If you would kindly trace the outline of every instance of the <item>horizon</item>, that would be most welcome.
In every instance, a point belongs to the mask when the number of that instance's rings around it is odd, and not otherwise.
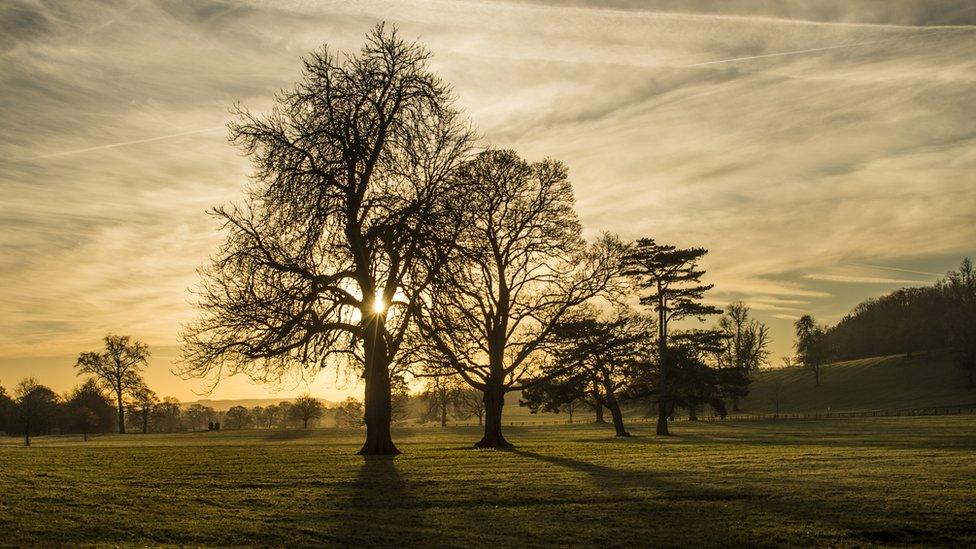
[[[643,10],[626,1],[606,10],[581,2],[473,2],[324,4],[201,4],[194,7],[127,2],[93,11],[76,4],[53,8],[15,2],[0,8],[16,24],[0,35],[4,131],[0,145],[0,382],[8,388],[29,374],[61,393],[81,382],[72,365],[80,352],[98,349],[106,332],[130,335],[149,344],[153,353],[145,378],[162,395],[198,401],[201,381],[182,381],[169,373],[178,352],[177,331],[195,316],[189,290],[222,238],[206,209],[241,200],[251,165],[226,139],[229,107],[238,102],[258,113],[267,112],[275,92],[298,81],[302,57],[322,46],[355,51],[367,29],[382,18],[429,47],[434,70],[449,84],[482,137],[479,143],[514,149],[532,161],[550,157],[566,162],[586,236],[612,230],[628,240],[647,236],[678,246],[706,246],[704,282],[716,284],[707,301],[719,307],[741,298],[772,331],[771,365],[792,352],[792,321],[807,312],[823,323],[835,323],[859,302],[907,286],[930,285],[964,257],[976,257],[976,155],[976,120],[970,115],[976,94],[976,13],[962,2],[927,7],[921,1],[887,13],[870,10],[871,2],[825,2],[823,11],[788,3],[782,8],[751,9],[747,3],[685,3],[686,12],[669,10],[667,1]],[[306,391],[332,402],[363,393],[356,378],[326,370],[309,385],[299,383],[278,392],[240,377],[223,380],[210,399],[290,398]]]

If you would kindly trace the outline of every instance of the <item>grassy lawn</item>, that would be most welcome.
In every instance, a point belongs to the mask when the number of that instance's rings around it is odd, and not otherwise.
[[[102,436],[85,444],[75,437],[39,437],[31,449],[21,448],[13,438],[0,441],[0,544],[186,544],[197,545],[377,543],[456,545],[761,545],[976,544],[976,417],[954,417],[706,424],[676,423],[676,436],[665,439],[650,436],[650,424],[634,424],[634,439],[615,440],[609,428],[583,425],[508,428],[507,436],[519,446],[514,451],[480,451],[467,449],[477,438],[477,428],[417,428],[396,433],[404,455],[392,459],[357,457],[360,433],[333,431],[256,431],[154,435]]]

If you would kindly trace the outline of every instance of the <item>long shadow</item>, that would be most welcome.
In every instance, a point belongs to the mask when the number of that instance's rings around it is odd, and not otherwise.
[[[553,464],[587,474],[602,489],[619,495],[625,492],[633,492],[634,488],[654,489],[659,490],[670,499],[706,501],[723,501],[747,499],[753,499],[755,494],[738,490],[705,487],[701,485],[688,483],[668,478],[666,474],[656,471],[619,469],[571,458],[541,454],[516,448],[508,450],[512,454]]]
[[[353,482],[349,483],[345,494],[340,496],[340,509],[334,540],[343,545],[366,546],[390,546],[413,545],[424,541],[423,502],[414,496],[409,483],[400,475],[394,456],[369,456],[364,458]]]

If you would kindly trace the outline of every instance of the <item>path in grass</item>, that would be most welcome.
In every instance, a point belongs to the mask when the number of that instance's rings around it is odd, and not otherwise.
[[[86,444],[69,437],[38,437],[32,449],[16,447],[16,438],[0,441],[0,528],[4,544],[50,543],[151,544],[410,543],[457,545],[504,543],[524,545],[740,544],[847,545],[917,543],[976,544],[976,416],[676,425],[677,436],[663,439],[650,435],[645,425],[634,426],[636,437],[619,441],[607,428],[580,425],[512,428],[506,434],[519,445],[514,451],[476,451],[467,447],[477,439],[477,429],[420,428],[398,432],[396,440],[405,454],[394,459],[357,457],[360,434],[331,431],[260,431],[99,437]]]

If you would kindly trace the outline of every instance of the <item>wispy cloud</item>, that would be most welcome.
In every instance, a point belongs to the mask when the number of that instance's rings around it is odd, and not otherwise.
[[[804,275],[804,279],[833,282],[863,284],[877,284],[894,285],[898,284],[915,285],[924,285],[931,284],[931,281],[921,280],[904,279],[864,276],[843,275],[821,274],[816,273]]]
[[[42,154],[36,156],[19,159],[13,159],[13,161],[28,161],[44,159],[110,149],[171,139],[221,130],[226,130],[226,126],[217,126],[212,127],[152,137],[107,144],[83,148]]]
[[[908,1],[880,11],[874,2],[683,2],[680,14],[669,1],[615,0],[614,9],[582,0],[569,6],[511,2],[231,2],[158,3],[123,0],[92,9],[83,3],[39,3],[15,0],[1,4],[0,55],[0,329],[0,357],[66,353],[87,349],[107,330],[125,330],[156,345],[174,345],[179,324],[193,315],[186,290],[219,239],[206,208],[238,198],[250,167],[221,133],[228,109],[237,100],[259,113],[269,109],[273,92],[297,80],[302,55],[327,43],[338,49],[358,49],[363,32],[380,19],[396,22],[406,37],[420,37],[434,52],[433,62],[488,141],[536,159],[549,156],[567,161],[586,229],[710,248],[704,263],[717,304],[742,299],[772,326],[777,355],[790,346],[789,320],[808,311],[823,319],[840,316],[860,298],[890,285],[922,283],[974,249],[976,200],[976,28],[916,26],[973,23],[972,3]],[[872,270],[878,264],[910,266],[911,281]]]

